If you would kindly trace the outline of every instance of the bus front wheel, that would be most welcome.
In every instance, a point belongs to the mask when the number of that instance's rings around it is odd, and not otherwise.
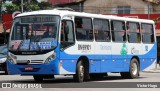
[[[77,63],[76,70],[76,74],[74,76],[75,81],[79,82],[83,82],[84,80],[84,66],[82,61],[80,61]]]
[[[120,73],[122,78],[132,79],[140,77],[139,76],[139,64],[137,59],[135,58],[134,58],[131,60],[129,72],[122,72]]]
[[[42,82],[43,80],[43,76],[39,75],[34,75],[33,77],[36,82]]]

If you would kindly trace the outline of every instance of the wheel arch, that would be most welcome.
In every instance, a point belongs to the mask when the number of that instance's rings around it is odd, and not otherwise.
[[[140,68],[140,60],[138,56],[134,56],[130,59],[132,60],[133,58],[137,59],[139,66],[139,70]]]
[[[84,55],[79,57],[77,63],[76,62],[76,66],[78,62],[81,61],[83,62],[85,67],[88,67],[89,70],[89,58],[86,56]]]
[[[91,79],[90,78],[89,72],[90,73],[89,59],[88,57],[84,55],[85,56],[80,56],[76,64],[77,67],[78,62],[81,61],[82,61],[83,64],[85,69],[84,72],[85,76],[84,74],[84,79],[87,80]]]

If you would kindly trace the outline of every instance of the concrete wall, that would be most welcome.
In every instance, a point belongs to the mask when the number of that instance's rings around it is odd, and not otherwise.
[[[84,12],[94,13],[107,14],[117,14],[117,6],[131,6],[131,14],[136,14],[134,13],[139,14],[147,14],[148,12],[148,3],[142,0],[86,0],[84,3]],[[150,7],[152,8],[151,4]]]

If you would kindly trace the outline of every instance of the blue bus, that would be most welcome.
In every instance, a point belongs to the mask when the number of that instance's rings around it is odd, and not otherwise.
[[[66,10],[61,10],[56,9],[52,10],[45,10],[29,12],[20,14],[14,18],[13,24],[11,28],[8,51],[7,66],[8,73],[12,75],[18,74],[23,75],[32,75],[35,81],[42,81],[46,78],[54,77],[54,75],[72,75],[76,82],[82,82],[90,79],[93,75],[101,76],[107,74],[107,72],[111,72],[120,73],[123,78],[131,78],[131,79],[139,77],[139,72],[142,71],[153,69],[155,66],[157,54],[157,48],[155,32],[155,23],[151,20],[138,19],[122,17],[114,16],[110,15],[92,14],[81,12],[77,12]]]

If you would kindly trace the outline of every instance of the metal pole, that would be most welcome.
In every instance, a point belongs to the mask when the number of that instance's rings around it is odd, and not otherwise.
[[[21,0],[21,11],[23,14],[23,0]]]
[[[148,2],[147,6],[148,4],[148,19],[150,19],[150,3]]]
[[[27,11],[30,11],[30,0],[28,0],[27,5]]]
[[[2,16],[2,0],[0,0],[0,22],[1,24]]]

